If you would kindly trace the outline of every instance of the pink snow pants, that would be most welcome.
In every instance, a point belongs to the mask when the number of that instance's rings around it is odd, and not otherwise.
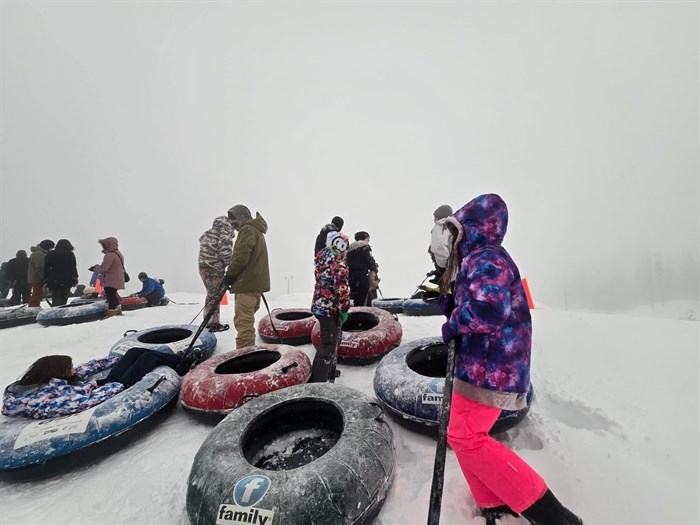
[[[456,456],[477,505],[481,508],[489,508],[505,505],[519,513],[528,508],[546,492],[547,488],[545,481],[526,463],[509,448],[492,438],[488,433],[500,414],[500,409],[481,404],[457,393],[453,392],[448,431],[448,441]]]

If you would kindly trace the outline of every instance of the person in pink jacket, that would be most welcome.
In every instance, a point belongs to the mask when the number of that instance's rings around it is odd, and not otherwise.
[[[118,240],[114,237],[107,237],[98,241],[102,247],[103,260],[100,264],[90,267],[88,270],[102,274],[102,283],[108,303],[107,317],[118,315],[122,315],[120,303],[117,291],[125,288],[125,273],[124,258],[118,248]]]

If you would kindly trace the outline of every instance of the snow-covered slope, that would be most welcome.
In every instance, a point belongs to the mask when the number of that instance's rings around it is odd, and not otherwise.
[[[700,352],[700,324],[696,321],[558,311],[544,308],[533,311],[534,333],[533,364],[534,403],[527,420],[501,437],[543,475],[559,498],[584,518],[586,524],[698,524],[698,356]],[[212,428],[212,424],[195,418],[178,406],[156,425],[152,425],[113,445],[108,444],[43,471],[0,476],[0,523],[10,525],[35,524],[82,524],[175,525],[188,523],[184,508],[187,478],[195,453]],[[141,329],[159,325],[190,322],[201,307],[203,296],[173,293],[172,298],[182,304],[127,312],[123,317],[78,325],[44,328],[34,324],[0,331],[0,386],[16,379],[34,359],[47,354],[71,354],[77,362],[104,355],[126,329]],[[393,424],[397,454],[397,468],[393,486],[375,524],[380,525],[422,524],[426,522],[435,441]],[[452,453],[448,451],[442,524],[483,524]],[[404,329],[403,342],[439,334],[441,317],[399,317]],[[373,396],[372,382],[375,365],[355,367],[340,365],[342,376],[337,381]],[[308,294],[295,294],[276,299],[271,308],[307,307],[311,300]],[[217,354],[235,348],[234,329],[220,334]],[[232,318],[232,306],[224,307],[222,319]],[[522,519],[503,520],[504,525],[526,524]],[[313,357],[313,346],[306,345],[303,349]]]

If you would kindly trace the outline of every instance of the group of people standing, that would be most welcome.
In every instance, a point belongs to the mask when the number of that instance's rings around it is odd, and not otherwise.
[[[26,304],[31,307],[39,307],[44,297],[45,287],[51,293],[51,306],[61,306],[66,304],[73,287],[78,285],[79,279],[74,247],[68,239],[61,239],[56,243],[47,238],[31,248],[31,254],[28,258],[26,250],[18,250],[15,257],[6,263],[3,271],[7,289],[12,289],[10,305]],[[119,250],[118,241],[114,236],[97,240],[102,248],[103,258],[101,263],[92,266],[88,269],[101,277],[101,282],[108,304],[107,317],[121,315],[120,300],[118,290],[124,289],[129,277],[125,269],[124,257]],[[144,272],[140,272],[138,277],[142,284],[142,290],[133,295],[145,297],[150,305],[158,305],[165,294],[161,281],[151,278]]]
[[[66,239],[60,239],[56,244],[52,240],[46,239],[31,248],[31,255],[27,256],[26,250],[18,250],[15,257],[6,262],[4,276],[6,291],[12,288],[11,305],[27,304],[32,307],[38,307],[44,298],[44,286],[50,290],[53,305],[65,305],[69,296],[71,288],[78,284],[78,276],[76,260],[73,252],[74,248],[70,241]]]

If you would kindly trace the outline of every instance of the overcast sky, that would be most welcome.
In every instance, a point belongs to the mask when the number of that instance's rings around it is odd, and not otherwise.
[[[75,246],[82,281],[89,279],[88,267],[102,259],[96,239],[116,235],[132,276],[142,270],[165,279],[170,291],[204,291],[197,270],[198,236],[232,205],[242,202],[267,219],[273,290],[268,296],[312,290],[312,247],[318,230],[336,214],[345,218],[345,232],[370,231],[385,296],[408,296],[431,268],[427,250],[433,210],[443,202],[458,208],[480,193],[498,192],[510,207],[510,226],[504,243],[529,281],[537,302],[576,307],[600,307],[673,298],[698,298],[699,222],[698,2],[406,2],[367,3],[99,2],[2,2],[2,133],[0,258],[4,261],[44,239],[69,238]]]

